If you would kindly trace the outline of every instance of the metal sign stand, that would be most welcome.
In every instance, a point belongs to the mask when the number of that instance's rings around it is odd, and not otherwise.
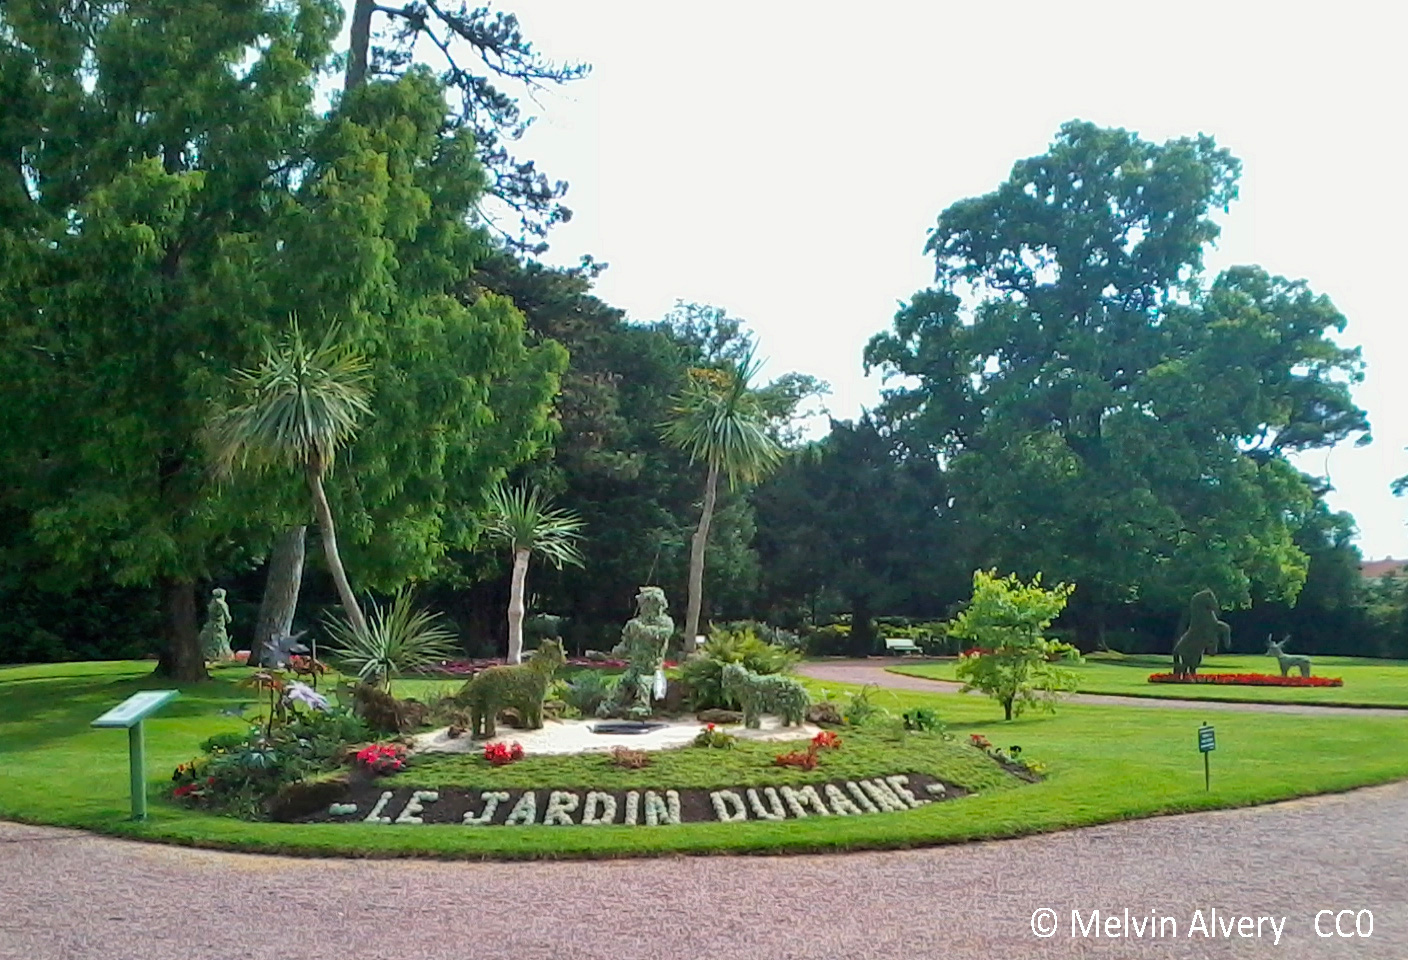
[[[144,740],[143,720],[170,701],[180,696],[177,690],[158,690],[138,692],[91,722],[91,726],[105,728],[127,728],[129,736],[129,765],[132,820],[145,820],[147,815]]]

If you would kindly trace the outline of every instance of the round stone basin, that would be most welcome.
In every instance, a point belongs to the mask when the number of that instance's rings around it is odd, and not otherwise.
[[[604,735],[623,734],[643,734],[666,727],[666,723],[655,721],[607,721],[592,724],[590,728],[592,733]]]

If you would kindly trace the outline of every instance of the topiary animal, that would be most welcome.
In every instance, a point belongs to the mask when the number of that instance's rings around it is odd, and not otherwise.
[[[526,729],[541,729],[543,725],[543,703],[554,674],[566,661],[561,644],[554,640],[544,640],[526,663],[518,665],[505,665],[486,668],[469,680],[455,697],[456,702],[469,709],[471,738],[489,739],[496,735],[495,719],[500,710],[511,707],[518,711]]]
[[[1205,653],[1215,653],[1223,643],[1230,648],[1230,626],[1217,618],[1218,604],[1214,592],[1207,588],[1194,594],[1190,602],[1188,627],[1175,644],[1173,650],[1174,674],[1178,677],[1191,677],[1195,675]]]
[[[803,724],[810,701],[804,688],[796,680],[778,675],[762,675],[751,672],[738,663],[725,664],[722,673],[722,685],[725,695],[742,706],[745,727],[759,729],[762,713],[780,714],[784,726]]]

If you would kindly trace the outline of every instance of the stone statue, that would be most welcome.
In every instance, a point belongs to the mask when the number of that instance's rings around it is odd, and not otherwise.
[[[227,628],[231,620],[231,615],[225,599],[226,591],[221,588],[214,588],[207,609],[207,617],[199,635],[199,641],[204,659],[208,661],[218,661],[231,660],[233,656]]]
[[[1176,642],[1173,649],[1174,676],[1193,678],[1205,653],[1215,653],[1221,644],[1226,644],[1230,649],[1230,626],[1217,618],[1218,603],[1214,593],[1208,588],[1195,593],[1190,602],[1188,627]]]
[[[642,719],[651,716],[653,695],[661,687],[662,667],[667,646],[674,629],[673,619],[666,613],[667,603],[663,590],[655,586],[643,586],[637,596],[637,616],[624,626],[621,641],[612,649],[612,654],[627,659],[628,665],[612,694],[597,710],[597,716]]]
[[[488,739],[496,736],[496,717],[501,709],[509,707],[517,710],[526,729],[534,730],[543,728],[543,703],[555,672],[565,664],[566,659],[560,642],[549,639],[543,641],[524,664],[486,667],[468,681],[454,698],[455,702],[470,711],[471,739]]]
[[[1280,642],[1273,641],[1269,633],[1267,639],[1268,645],[1267,654],[1277,658],[1281,676],[1286,677],[1291,669],[1298,669],[1302,677],[1309,677],[1311,673],[1311,661],[1309,657],[1302,655],[1289,655],[1283,652],[1283,647],[1290,639],[1290,634],[1285,635]]]

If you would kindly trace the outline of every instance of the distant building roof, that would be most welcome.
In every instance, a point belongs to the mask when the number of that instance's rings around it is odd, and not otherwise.
[[[1402,560],[1390,558],[1379,560],[1363,561],[1360,566],[1361,576],[1368,579],[1377,579],[1387,575],[1400,575],[1408,571],[1408,560]]]

